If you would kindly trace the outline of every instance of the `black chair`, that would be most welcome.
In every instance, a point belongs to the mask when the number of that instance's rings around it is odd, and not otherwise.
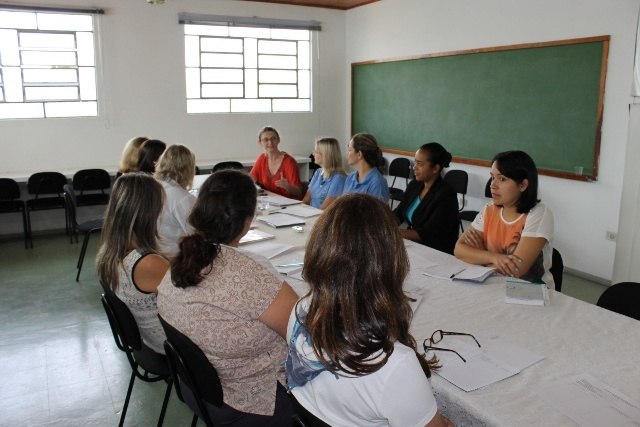
[[[475,218],[479,212],[474,210],[462,210],[458,215],[460,227],[461,227],[461,232],[465,231],[462,226],[462,221],[472,222]],[[490,187],[491,183],[491,179],[490,177],[485,185],[485,189],[484,194],[485,198],[491,198],[491,192]]]
[[[466,171],[453,169],[448,171],[443,178],[455,192],[462,195],[462,203],[459,207],[458,220],[460,230],[463,231],[462,219],[460,215],[464,208],[466,203],[466,198],[468,183],[468,175]]]
[[[237,169],[241,170],[245,168],[244,167],[243,164],[237,161],[225,161],[215,164],[214,166],[211,173],[213,173],[220,170],[227,169]]]
[[[33,247],[32,236],[31,215],[31,211],[59,209],[65,209],[65,203],[63,195],[63,187],[67,182],[67,178],[62,174],[58,172],[38,172],[29,177],[27,183],[27,189],[29,194],[35,195],[35,197],[26,201],[27,220],[27,224],[30,246]],[[67,233],[69,232],[68,225],[68,219],[65,218],[65,229]],[[46,195],[56,195],[47,197]]]
[[[102,304],[106,313],[117,347],[125,353],[132,369],[132,373],[120,419],[119,426],[123,425],[135,379],[138,378],[146,382],[166,381],[167,386],[157,426],[162,426],[173,383],[171,377],[167,357],[152,350],[143,343],[137,323],[129,309],[112,291],[102,284],[104,291],[101,297]]]
[[[309,167],[309,179],[310,181],[317,169],[320,169],[321,167],[319,164],[315,163],[315,157],[313,153],[312,152],[309,156],[310,160]]]
[[[408,184],[409,178],[411,175],[411,163],[409,159],[404,157],[399,157],[392,160],[388,168],[388,175],[393,176],[393,180],[389,189],[389,193],[392,209],[394,201],[401,201],[404,194],[404,190],[395,187],[396,178],[405,178],[405,189]]]
[[[9,178],[0,178],[0,213],[21,213],[22,215],[24,240],[25,244],[25,248],[28,248],[29,236],[27,223],[26,208],[25,202],[20,199],[20,191],[18,183],[14,180]]]
[[[564,266],[561,254],[557,249],[553,248],[552,255],[552,262],[551,266],[550,271],[553,277],[555,285],[555,289],[557,292],[561,292],[563,278]]]
[[[164,345],[173,381],[176,385],[176,392],[181,401],[187,404],[194,413],[192,426],[196,425],[198,418],[202,418],[208,427],[214,425],[207,409],[208,404],[219,407],[223,405],[223,390],[216,370],[211,364],[201,349],[186,336],[164,320],[161,316],[158,316],[167,337]],[[184,393],[187,393],[193,397],[185,399]]]
[[[640,283],[634,282],[621,282],[611,286],[605,290],[598,300],[597,305],[601,307],[629,317],[640,320]]]
[[[294,406],[295,416],[300,426],[305,427],[331,427],[331,425],[326,423],[314,415],[298,402],[294,395],[290,393],[293,406]]]
[[[83,169],[75,173],[72,180],[73,189],[80,193],[76,195],[77,206],[83,206],[107,204],[109,200],[109,194],[104,190],[109,190],[111,186],[111,177],[107,171],[103,169]]]
[[[89,240],[92,233],[101,231],[104,222],[103,218],[99,218],[93,219],[80,223],[77,222],[77,202],[75,193],[73,188],[70,184],[66,184],[63,186],[66,209],[66,215],[68,222],[68,226],[70,230],[70,243],[73,242],[74,236],[76,243],[78,242],[77,233],[84,233],[83,243],[77,264],[77,269],[76,282],[78,282]]]

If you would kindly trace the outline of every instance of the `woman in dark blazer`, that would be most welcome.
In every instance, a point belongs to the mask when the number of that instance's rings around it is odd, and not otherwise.
[[[411,240],[444,252],[452,254],[458,237],[458,204],[457,195],[454,191],[441,177],[442,170],[449,166],[452,156],[438,143],[433,142],[423,145],[416,151],[414,164],[413,168],[415,179],[409,183],[401,203],[394,211],[399,223],[407,222],[408,226],[406,230],[401,230],[403,238]]]

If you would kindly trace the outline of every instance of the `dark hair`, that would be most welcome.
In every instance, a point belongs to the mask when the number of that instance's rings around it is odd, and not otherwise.
[[[280,136],[278,132],[274,127],[270,126],[265,126],[259,131],[258,140],[259,141],[261,140],[262,134],[266,132],[270,132],[274,133],[278,140],[279,142],[280,140]]]
[[[138,159],[138,171],[153,174],[155,171],[155,165],[159,158],[166,148],[166,144],[162,141],[154,139],[150,139],[143,143],[140,149]]]
[[[195,286],[203,280],[204,276],[210,272],[214,261],[220,252],[220,244],[228,244],[238,237],[244,228],[247,218],[253,218],[256,205],[256,190],[254,182],[245,172],[228,169],[223,169],[210,175],[202,186],[197,199],[188,220],[195,230],[194,234],[182,238],[179,244],[180,252],[171,264],[171,275],[173,284],[178,287],[185,288],[191,286]],[[202,270],[208,266],[209,270],[203,274]]]
[[[540,201],[537,196],[538,188],[538,174],[536,166],[533,160],[528,154],[523,151],[508,151],[497,154],[492,161],[496,163],[496,167],[502,175],[513,180],[520,185],[526,179],[528,182],[527,188],[521,194],[520,198],[517,203],[516,208],[519,213],[527,213]]]
[[[426,152],[430,162],[432,166],[435,165],[440,165],[440,173],[444,168],[448,168],[452,159],[452,155],[440,144],[436,142],[431,142],[422,145],[419,149]]]
[[[394,216],[386,204],[372,196],[360,193],[352,193],[338,198],[320,217],[313,228],[305,254],[303,276],[310,285],[309,293],[312,297],[304,324],[309,333],[314,350],[320,361],[329,371],[361,376],[377,371],[385,364],[393,351],[396,340],[415,350],[416,343],[409,331],[412,312],[402,286],[409,269],[409,259]],[[428,362],[422,357],[418,356],[425,372],[429,376]],[[383,356],[371,358],[381,352]]]
[[[98,276],[102,283],[114,291],[118,288],[119,276],[119,269],[123,260],[130,251],[131,244],[135,241],[139,249],[149,252],[157,252],[158,248],[157,239],[157,221],[163,207],[164,191],[160,183],[148,174],[136,173],[127,173],[119,177],[114,183],[104,217],[104,222],[101,233],[102,241],[96,260],[96,267]]]
[[[372,134],[364,133],[358,133],[351,138],[352,146],[356,152],[362,152],[365,161],[372,167],[381,169],[384,168],[384,161],[382,152],[376,139]]]

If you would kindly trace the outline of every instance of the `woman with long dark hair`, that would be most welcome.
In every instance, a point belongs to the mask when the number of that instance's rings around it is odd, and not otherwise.
[[[285,381],[282,365],[286,357],[286,343],[284,338],[290,313],[298,297],[265,258],[238,249],[239,241],[247,232],[254,216],[256,204],[256,190],[254,182],[246,173],[236,170],[222,170],[213,174],[204,182],[189,218],[194,233],[181,239],[179,253],[172,261],[170,273],[165,276],[159,288],[158,308],[161,316],[200,347],[217,371],[223,388],[225,405],[221,408],[209,407],[212,419],[222,425],[251,425],[270,426],[291,425],[292,409],[290,400],[283,385]]]
[[[446,426],[446,419],[439,414],[428,378],[437,360],[427,360],[416,352],[416,343],[409,331],[412,314],[408,298],[401,289],[409,268],[408,257],[393,214],[382,201],[366,194],[351,194],[340,197],[320,216],[311,234],[305,255],[303,276],[310,286],[310,292],[296,305],[287,333],[289,352],[286,367],[288,384],[298,402],[317,417],[331,425],[342,426]]]

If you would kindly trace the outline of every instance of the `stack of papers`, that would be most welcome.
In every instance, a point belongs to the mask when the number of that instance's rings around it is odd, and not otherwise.
[[[437,347],[456,350],[460,355],[466,359],[466,364],[454,353],[446,351],[434,351],[443,366],[433,372],[467,392],[487,386],[517,374],[522,370],[545,358],[526,349],[499,338],[488,338],[477,336],[482,347],[478,348],[474,341],[469,337],[470,343],[461,340],[466,338],[454,338],[447,336],[435,346]]]
[[[542,283],[534,283],[514,278],[507,278],[506,283],[506,288],[505,303],[542,306],[549,305],[549,300],[548,291],[546,285]]]
[[[469,264],[459,261],[453,263],[441,264],[428,267],[422,270],[424,275],[449,280],[462,280],[476,282],[480,283],[485,281],[489,277],[495,273],[495,272],[492,268]]]
[[[305,221],[297,217],[291,215],[280,213],[275,213],[256,218],[260,221],[272,227],[277,228],[299,225],[304,225]]]

